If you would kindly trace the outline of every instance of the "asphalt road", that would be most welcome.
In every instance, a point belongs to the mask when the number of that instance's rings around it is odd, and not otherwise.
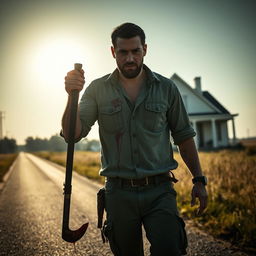
[[[80,241],[76,243],[76,250],[72,244],[64,242],[61,238],[62,215],[63,203],[63,193],[64,170],[65,169],[29,154],[21,153],[18,157],[11,175],[8,181],[0,195],[0,255],[12,256],[13,255],[25,256],[34,255],[38,256],[73,255],[102,256],[112,255],[107,244],[103,244],[101,239],[100,232],[96,226],[96,194],[100,187],[97,183],[93,183],[84,178],[74,172],[72,184],[73,185],[70,223],[71,229],[76,229],[86,222],[90,223],[86,234]],[[188,255],[193,256],[198,255],[246,255],[235,250],[225,243],[216,240],[195,228],[188,223],[187,233],[190,244]],[[145,240],[145,255],[149,256],[149,246]]]

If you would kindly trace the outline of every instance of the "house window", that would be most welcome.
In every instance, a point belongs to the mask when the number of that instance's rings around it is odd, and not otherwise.
[[[221,122],[216,122],[217,136],[217,140],[220,141],[222,140],[222,133],[221,126]]]

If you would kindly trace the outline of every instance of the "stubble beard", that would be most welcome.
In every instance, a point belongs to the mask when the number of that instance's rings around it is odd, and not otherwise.
[[[119,65],[119,69],[123,76],[128,79],[132,79],[137,77],[140,73],[142,69],[143,65],[143,60],[140,65],[137,65],[137,64],[133,62],[131,63],[125,63],[121,68]],[[130,66],[136,66],[136,68],[134,69],[129,69],[128,67]]]

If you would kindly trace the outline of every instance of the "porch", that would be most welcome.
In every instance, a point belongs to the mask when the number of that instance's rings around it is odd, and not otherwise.
[[[237,139],[236,138],[236,134],[234,117],[238,115],[228,115],[224,114],[218,115],[212,115],[212,116],[208,114],[207,116],[203,115],[189,115],[192,125],[196,133],[195,142],[198,149],[209,149],[213,148],[226,147],[230,145],[229,138],[229,134],[227,122],[230,121],[232,122],[232,145],[236,144]]]

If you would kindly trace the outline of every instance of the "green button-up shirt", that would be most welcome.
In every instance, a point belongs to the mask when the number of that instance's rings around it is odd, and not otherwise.
[[[180,94],[176,86],[171,80],[151,71],[145,64],[144,67],[146,74],[146,83],[139,95],[134,105],[131,104],[127,95],[118,80],[118,69],[111,74],[93,81],[86,89],[81,99],[79,106],[82,125],[82,130],[81,137],[86,137],[94,123],[98,121],[101,146],[101,165],[100,175],[110,177],[133,178],[141,178],[164,173],[176,168],[178,164],[173,157],[172,146],[170,140],[170,134],[173,138],[173,140],[176,145],[189,138],[195,136],[195,132],[191,126]]]

